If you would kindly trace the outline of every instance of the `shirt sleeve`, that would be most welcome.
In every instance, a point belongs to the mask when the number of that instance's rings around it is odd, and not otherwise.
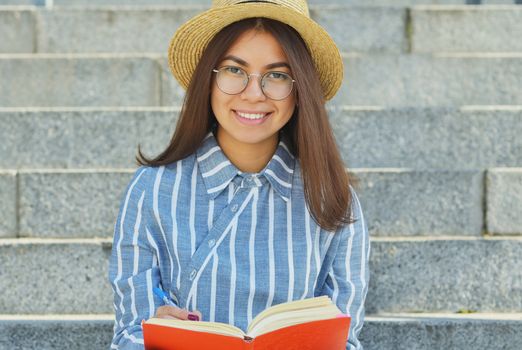
[[[335,234],[340,234],[340,239],[332,265],[327,275],[323,288],[322,295],[328,295],[343,313],[348,313],[351,317],[351,324],[346,349],[349,350],[362,350],[363,348],[358,338],[361,329],[364,321],[364,304],[367,292],[369,279],[369,263],[370,245],[367,227],[359,200],[354,190],[350,187],[352,194],[352,213],[356,221],[352,224],[346,225]]]
[[[147,167],[140,167],[134,174],[123,196],[114,229],[114,237],[109,268],[109,278],[114,294],[115,324],[111,349],[130,350],[144,349],[141,321],[154,316],[156,308],[160,305],[159,299],[154,297],[152,291],[153,286],[157,286],[160,281],[157,247],[147,227],[147,221],[150,216],[147,210],[146,199],[148,195],[146,191]]]

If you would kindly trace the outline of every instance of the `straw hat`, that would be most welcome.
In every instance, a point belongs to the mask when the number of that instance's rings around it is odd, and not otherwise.
[[[246,18],[261,17],[273,19],[284,23],[294,28],[301,36],[307,45],[312,57],[319,75],[325,99],[329,100],[336,94],[343,80],[343,62],[339,50],[333,40],[325,30],[310,18],[307,2],[303,0],[281,0],[259,1],[224,0],[214,0],[210,9],[192,18],[178,29],[171,40],[168,55],[170,68],[174,76],[185,90],[188,86],[195,68],[204,50],[212,38],[222,29],[228,25]]]

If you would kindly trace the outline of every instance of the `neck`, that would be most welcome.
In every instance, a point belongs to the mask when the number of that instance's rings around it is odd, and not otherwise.
[[[220,129],[218,128],[216,139],[224,153],[234,166],[243,172],[250,173],[257,173],[264,169],[272,157],[277,147],[278,141],[277,135],[274,137],[257,144],[246,144],[238,142],[234,140],[227,139],[226,142],[220,135]]]

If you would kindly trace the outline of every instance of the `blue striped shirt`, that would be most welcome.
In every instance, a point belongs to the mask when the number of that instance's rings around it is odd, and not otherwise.
[[[352,319],[347,349],[363,349],[357,338],[363,324],[365,298],[369,280],[368,262],[370,246],[367,229],[359,200],[350,186],[354,200],[352,211],[357,221],[332,232],[321,229],[310,215],[305,199],[299,163],[290,152],[284,140],[280,141],[275,153],[265,168],[259,173],[245,173],[238,170],[223,153],[213,134],[209,133],[195,154],[166,166],[154,167],[141,167],[136,171],[123,196],[115,228],[109,275],[113,290],[116,319],[111,349],[143,349],[141,321],[153,317],[157,308],[164,303],[151,292],[159,283],[179,307],[202,311],[204,321],[214,321],[232,324],[244,330],[256,315],[268,307],[279,303],[328,294],[342,311],[351,315]]]

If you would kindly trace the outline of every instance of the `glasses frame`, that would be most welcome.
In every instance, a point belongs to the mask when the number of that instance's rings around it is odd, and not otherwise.
[[[245,70],[240,67],[230,65],[226,65],[218,68],[213,68],[212,72],[216,73],[216,84],[220,90],[224,93],[228,95],[236,95],[240,94],[245,91],[248,86],[250,82],[250,76],[256,76],[260,77],[259,81],[259,85],[265,97],[272,100],[280,101],[285,99],[292,94],[294,87],[294,83],[296,82],[290,74],[285,72],[279,71],[268,71],[263,74],[253,73],[248,74]],[[217,82],[217,74],[224,68],[236,68],[242,71],[246,74],[247,78],[246,84],[244,86],[242,90],[236,93],[229,93],[225,91],[221,88]],[[275,73],[284,74],[290,77],[292,84],[288,95],[278,99],[273,98],[267,95],[264,89],[262,82],[266,75],[271,73]]]

